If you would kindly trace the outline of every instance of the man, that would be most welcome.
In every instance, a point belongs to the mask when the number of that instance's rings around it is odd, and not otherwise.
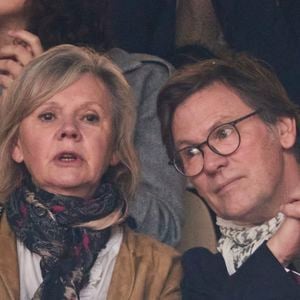
[[[198,192],[207,202],[216,214],[221,233],[217,254],[212,254],[208,250],[197,248],[189,250],[183,257],[183,264],[185,275],[182,285],[184,299],[228,299],[232,300],[251,299],[275,300],[300,299],[300,287],[297,283],[297,274],[293,265],[300,253],[300,143],[299,127],[300,121],[296,106],[288,98],[284,89],[274,74],[267,67],[241,54],[227,61],[217,60],[207,60],[179,71],[169,81],[160,93],[158,107],[163,137],[171,163],[183,175],[188,177]]]

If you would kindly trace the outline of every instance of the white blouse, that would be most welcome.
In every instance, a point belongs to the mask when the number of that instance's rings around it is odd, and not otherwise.
[[[123,230],[118,226],[113,227],[111,236],[105,248],[101,250],[90,272],[90,277],[88,285],[80,291],[80,300],[90,300],[95,299],[104,300],[106,299],[111,280],[116,259],[119,252],[123,237]],[[43,280],[42,278],[40,266],[40,256],[32,252],[25,247],[23,243],[17,240],[17,250],[19,263],[20,283],[20,300],[31,300],[35,292]]]

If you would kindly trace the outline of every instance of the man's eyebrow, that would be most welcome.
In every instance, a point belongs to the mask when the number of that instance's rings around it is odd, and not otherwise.
[[[222,115],[224,116],[220,116],[219,120],[216,121],[212,124],[209,127],[207,131],[208,131],[208,134],[217,127],[221,125],[229,123],[233,121],[237,118],[239,117],[237,116],[235,117],[231,115]]]
[[[230,122],[235,119],[231,116],[227,116],[229,115],[225,116],[221,116],[221,118],[210,125],[207,130],[206,137],[202,140],[199,142],[198,140],[197,142],[193,140],[189,139],[185,139],[181,140],[179,140],[178,144],[176,141],[175,145],[175,148],[179,149],[180,147],[184,148],[185,147],[202,144],[204,142],[205,142],[208,136],[211,132],[213,130],[219,126],[226,124]]]
[[[183,140],[181,141],[177,142],[179,143],[175,143],[175,148],[179,148],[178,149],[187,147],[195,145],[196,145],[200,144],[198,142],[194,142],[187,140]]]

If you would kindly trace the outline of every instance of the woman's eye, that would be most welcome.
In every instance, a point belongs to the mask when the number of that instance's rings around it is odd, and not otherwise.
[[[91,123],[95,123],[99,122],[100,119],[98,115],[96,114],[88,114],[84,116],[83,119],[85,121]]]
[[[51,121],[55,119],[55,114],[51,112],[46,112],[48,113],[43,113],[38,116],[39,119],[43,121]]]

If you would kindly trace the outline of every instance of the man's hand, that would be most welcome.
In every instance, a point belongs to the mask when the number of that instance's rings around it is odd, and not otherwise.
[[[284,267],[288,265],[291,261],[300,256],[300,192],[298,191],[293,195],[287,203],[282,205],[281,208],[282,213],[287,217],[279,229],[274,235],[267,243],[269,248],[273,254]]]

